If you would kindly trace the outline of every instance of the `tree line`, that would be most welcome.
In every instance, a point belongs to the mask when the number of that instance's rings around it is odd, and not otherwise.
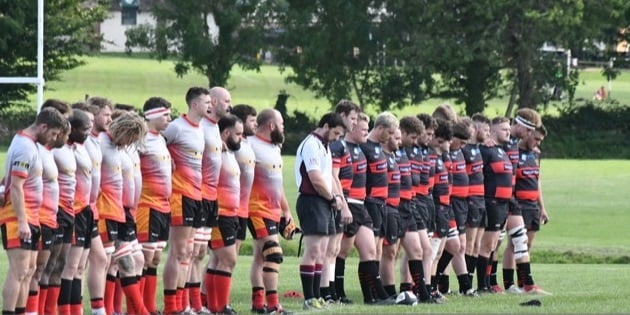
[[[341,98],[355,99],[363,106],[374,106],[379,109],[408,106],[432,98],[448,98],[465,105],[466,114],[483,111],[489,99],[508,95],[511,106],[535,108],[557,96],[555,91],[564,91],[571,102],[578,80],[578,71],[567,68],[567,50],[576,58],[600,54],[605,58],[624,58],[615,51],[616,44],[630,38],[630,2],[623,0],[546,0],[528,1],[506,0],[358,0],[348,1],[326,0],[305,1],[293,0],[164,0],[155,2],[151,12],[158,22],[154,25],[140,25],[126,32],[128,49],[142,48],[149,50],[153,58],[175,60],[175,72],[181,76],[193,70],[207,77],[208,86],[226,86],[231,70],[234,66],[255,70],[261,66],[260,49],[270,50],[281,69],[286,69],[285,79],[312,91],[334,104]],[[80,64],[76,57],[93,49],[99,38],[92,26],[104,18],[109,2],[93,5],[89,14],[77,9],[85,7],[85,0],[52,0],[46,2],[46,23],[59,27],[47,27],[46,80],[54,80],[59,73]],[[25,75],[25,71],[35,72],[34,57],[27,54],[35,46],[36,12],[33,1],[0,3],[0,27],[10,30],[0,41],[0,72],[4,75]],[[0,106],[26,99],[30,86],[0,86]],[[561,49],[551,53],[540,51],[544,44]],[[58,41],[67,45],[56,47],[50,46]],[[615,74],[614,69],[604,69],[610,76]],[[209,23],[216,23],[216,33]]]

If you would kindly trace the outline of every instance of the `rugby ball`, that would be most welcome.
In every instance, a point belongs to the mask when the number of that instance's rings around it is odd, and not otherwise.
[[[410,305],[412,306],[417,304],[418,300],[414,293],[410,291],[403,291],[397,295],[395,302],[395,304],[400,305]]]

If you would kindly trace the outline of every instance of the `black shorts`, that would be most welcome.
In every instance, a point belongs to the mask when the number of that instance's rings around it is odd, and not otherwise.
[[[483,196],[468,196],[468,215],[466,223],[468,227],[473,228],[485,227],[485,212],[486,214],[485,205],[485,201]]]
[[[365,200],[364,205],[372,221],[372,229],[375,237],[384,237],[384,230],[385,208],[385,202],[382,200],[369,198]]]
[[[423,230],[428,229],[429,216],[428,211],[428,207],[426,201],[426,197],[417,195],[414,199],[415,206],[414,209],[414,217],[416,224],[418,230]]]
[[[440,204],[436,208],[435,214],[436,230],[434,231],[437,235],[438,238],[447,237],[449,232],[450,226],[450,220],[454,220],[452,207]]]
[[[504,228],[508,214],[508,206],[509,200],[500,199],[492,198],[486,198],[485,205],[486,203],[486,208],[487,222],[485,230],[488,231],[500,231]]]
[[[197,225],[202,226],[200,222],[195,222],[199,212],[201,212],[204,207],[202,205],[202,201],[192,199],[182,195],[181,198],[181,215],[179,215],[177,209],[172,209],[172,220],[171,224],[175,226],[197,227]],[[205,221],[202,222],[205,224]]]
[[[72,244],[73,246],[82,247],[85,249],[89,249],[91,245],[91,241],[93,233],[95,228],[94,223],[93,212],[88,204],[82,211],[75,215],[74,234]]]
[[[509,200],[509,202],[508,211],[509,215],[522,215],[521,211],[521,207],[520,205],[514,197],[513,198]]]
[[[415,201],[411,200],[401,200],[398,209],[399,214],[400,218],[401,237],[404,237],[405,232],[417,232],[418,230],[415,218],[414,216],[417,211],[415,209]]]
[[[257,216],[250,216],[248,219],[247,225],[250,232],[255,240],[261,239],[269,236],[278,234],[278,222],[270,219]]]
[[[64,209],[59,208],[57,214],[57,221],[58,225],[57,234],[57,239],[55,240],[55,244],[59,244],[62,243],[67,244],[71,244],[73,240],[74,228],[74,224],[75,218],[63,210]]]
[[[246,235],[248,222],[248,218],[238,217],[238,221],[239,225],[236,236],[237,240],[241,240],[242,241],[246,240]]]
[[[193,224],[193,228],[210,227],[216,227],[218,223],[217,224],[218,218],[218,204],[217,200],[209,200],[203,199],[202,202],[201,211],[198,212],[195,217],[195,221]]]
[[[365,207],[363,204],[349,202],[348,206],[353,218],[352,222],[344,226],[344,233],[346,237],[351,237],[355,236],[361,226],[365,226],[370,229],[372,229],[372,220]]]
[[[123,236],[119,234],[119,228],[125,224],[123,223],[119,223],[119,222],[108,219],[102,220],[101,218],[100,224],[104,225],[106,232],[106,239],[103,239],[103,243],[109,242],[124,241],[122,237]]]
[[[239,228],[239,218],[235,216],[233,217],[219,216],[217,222],[217,226],[212,229],[211,239],[209,243],[211,249],[217,249],[229,246],[235,245],[237,232]]]
[[[41,237],[40,237],[38,249],[41,250],[50,250],[53,246],[55,243],[56,238],[57,234],[57,230],[56,228],[52,228],[46,225],[42,224],[41,226],[40,224],[40,231]]]
[[[435,218],[436,206],[434,202],[433,197],[430,193],[429,195],[420,197],[425,201],[425,202],[427,210],[428,220],[426,223],[427,225],[427,232],[434,232],[436,229],[436,223]]]
[[[459,234],[464,234],[466,229],[466,221],[467,223],[469,209],[468,208],[468,202],[466,198],[451,197],[450,201],[452,209],[453,209],[454,217],[457,227]]]
[[[138,241],[142,243],[154,243],[160,241],[167,241],[169,236],[170,228],[170,222],[171,214],[158,211],[149,207],[149,214],[148,227],[142,227],[142,231],[138,231]]]
[[[333,226],[335,230],[333,234],[339,234],[343,232],[344,230],[344,225],[345,224],[341,223],[341,211],[333,211],[333,218],[334,222]]]
[[[401,227],[401,220],[400,215],[398,209],[394,208],[395,207],[389,205],[385,205],[384,225],[383,236],[383,245],[395,245],[400,238],[403,233]]]
[[[38,251],[40,236],[41,238],[41,231],[39,227],[29,224],[29,227],[31,231],[31,239],[20,239],[18,231],[18,225],[17,221],[12,221],[3,224],[0,228],[2,236],[3,245],[5,250],[18,248],[26,250]]]
[[[328,201],[319,196],[299,194],[296,204],[297,216],[304,236],[313,235],[334,235],[336,231],[334,224],[333,211]]]
[[[125,216],[125,223],[119,223],[118,232],[119,240],[125,242],[131,242],[137,239],[136,228],[136,224],[134,219],[129,208],[124,206]]]
[[[529,231],[540,231],[540,208],[535,204],[529,204],[521,206],[521,211],[524,222],[525,228]]]

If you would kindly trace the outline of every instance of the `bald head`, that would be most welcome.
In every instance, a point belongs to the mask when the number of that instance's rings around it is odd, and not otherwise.
[[[284,139],[284,123],[283,118],[280,112],[274,109],[268,108],[270,109],[265,109],[260,112],[257,118],[257,125],[258,125],[256,134],[262,138],[278,144],[282,143]]]
[[[222,87],[214,87],[209,90],[211,100],[212,108],[208,110],[211,112],[211,118],[216,121],[226,116],[231,110],[231,96],[228,90]]]

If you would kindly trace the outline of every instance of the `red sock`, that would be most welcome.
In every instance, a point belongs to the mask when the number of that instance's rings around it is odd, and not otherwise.
[[[127,303],[128,312],[131,314],[144,315],[149,313],[144,306],[144,304],[139,289],[136,276],[129,277],[121,278],[121,285],[125,295],[127,299]]]
[[[208,307],[207,306],[207,296],[205,292],[201,292],[200,294],[201,296],[202,306]]]
[[[58,308],[59,315],[67,315],[71,314],[70,304],[62,304],[64,305],[59,305]]]
[[[214,275],[212,270],[208,269],[205,274],[204,279],[204,285],[206,292],[206,307],[210,310],[212,311],[211,307],[213,306],[212,297],[213,277]]]
[[[100,309],[104,309],[104,302],[103,298],[95,298],[91,299],[91,308],[93,312]]]
[[[169,290],[165,289],[163,294],[164,300],[164,308],[163,313],[166,314],[178,313],[180,311],[177,302],[176,303],[176,298],[177,290]]]
[[[252,288],[252,307],[258,309],[263,309],[265,302],[265,289],[262,287],[256,287]]]
[[[44,314],[57,314],[57,302],[59,297],[60,291],[60,285],[49,285],[46,299],[45,308]]]
[[[83,305],[81,304],[71,304],[70,307],[70,313],[73,314],[82,314],[83,310]]]
[[[185,285],[185,289],[184,287],[182,294],[181,307],[183,310],[189,309],[188,308],[190,304],[190,283],[187,282]]]
[[[123,314],[123,299],[124,295],[120,281],[120,277],[116,277],[115,283],[115,287],[113,301],[113,311],[119,314]],[[131,314],[133,312],[127,311]],[[129,304],[127,303],[128,308]]]
[[[107,274],[105,290],[104,295],[104,305],[106,312],[106,314],[112,314],[114,311],[114,299],[116,284],[116,277],[113,275]],[[53,313],[51,314],[55,314],[57,313]],[[46,313],[49,314],[51,313]]]
[[[146,279],[144,275],[138,277],[138,284],[141,295],[145,296],[144,295],[145,283]]]
[[[38,314],[45,314],[45,308],[48,290],[48,286],[46,285],[40,285],[39,299],[38,304]]]
[[[215,287],[222,289],[218,290],[215,290],[217,305],[217,312],[222,312],[229,303],[229,299],[231,290],[231,285],[232,281],[231,277],[231,273],[222,271],[216,271],[214,279],[214,283]]]
[[[149,268],[145,271],[145,275],[143,276],[144,282],[143,297],[145,304],[145,306],[149,312],[153,313],[157,313],[156,297],[157,285],[157,281],[156,268]]]
[[[205,284],[208,304],[208,308],[211,312],[216,313],[220,312],[222,310],[218,310],[216,286],[215,282],[216,278],[216,270],[207,270],[206,274],[207,280]]]
[[[279,298],[278,294],[276,290],[269,290],[271,291],[267,291],[266,296],[267,304],[269,308],[272,308],[279,305]]]
[[[38,312],[39,308],[39,295],[37,290],[33,291],[29,291],[26,306],[25,312],[28,313],[33,313]]]
[[[176,297],[176,309],[180,312],[185,310],[182,307],[182,298],[184,290],[184,288],[179,287],[177,288]]]
[[[189,288],[190,302],[190,303],[192,310],[196,311],[200,311],[202,307],[201,291],[200,287],[201,283],[191,283]]]

